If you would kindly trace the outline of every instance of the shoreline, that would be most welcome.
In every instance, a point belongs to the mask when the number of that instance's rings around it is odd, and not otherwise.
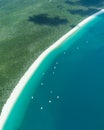
[[[88,17],[79,23],[72,29],[69,32],[64,35],[52,45],[43,52],[35,61],[25,73],[18,83],[14,88],[14,89],[11,94],[9,98],[7,99],[6,104],[4,104],[0,117],[0,130],[3,130],[3,127],[15,103],[18,99],[18,98],[20,95],[26,84],[33,74],[37,69],[38,67],[47,55],[62,44],[63,42],[64,41],[75,32],[82,27],[88,22],[94,18],[98,15],[104,13],[104,9],[101,10],[94,14]]]

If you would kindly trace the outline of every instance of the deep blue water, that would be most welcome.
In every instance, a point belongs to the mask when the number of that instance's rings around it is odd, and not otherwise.
[[[70,38],[66,40],[62,47],[64,51],[60,52],[54,59],[51,64],[47,68],[46,72],[41,72],[42,76],[40,81],[37,84],[36,90],[32,89],[33,93],[29,101],[29,104],[25,112],[25,114],[21,124],[19,130],[104,130],[104,28],[103,30],[104,22],[104,14],[102,14],[81,29],[75,34]],[[35,86],[34,79],[31,84],[34,89]],[[47,59],[50,63],[51,58]],[[19,107],[21,112],[22,106]],[[39,76],[40,75],[36,75],[35,78]]]

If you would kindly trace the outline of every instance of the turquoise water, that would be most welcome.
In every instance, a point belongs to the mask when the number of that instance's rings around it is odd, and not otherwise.
[[[44,63],[41,65],[37,71],[32,77],[26,86],[22,94],[18,100],[9,117],[7,121],[3,130],[104,130],[104,28],[103,30],[104,22],[104,14],[97,17],[88,24],[74,34],[71,38],[66,40],[62,46],[52,53],[46,58]]]

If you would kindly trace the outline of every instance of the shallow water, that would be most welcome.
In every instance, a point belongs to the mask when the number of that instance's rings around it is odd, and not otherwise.
[[[28,95],[32,98],[29,98],[29,104],[26,110],[25,109],[25,114],[21,124],[17,130],[104,130],[104,31],[103,27],[104,23],[104,14],[97,17],[84,27],[74,34],[71,38],[66,40],[64,44],[61,46],[62,50],[59,54],[55,56],[51,63],[51,59],[52,58],[48,57],[48,61],[52,64],[47,66],[47,70],[45,72],[41,72],[42,78],[40,75],[41,79],[42,80],[38,80],[37,84],[35,84],[36,80],[30,80],[33,82],[29,85],[33,87],[32,91],[33,91],[32,95]],[[4,130],[9,130],[8,124],[7,122],[7,127],[4,128]],[[21,111],[23,106],[20,106],[19,111]],[[40,72],[38,75],[35,75],[35,78],[39,76]],[[15,130],[18,128],[14,125]],[[16,116],[19,114],[14,112]],[[14,123],[18,123],[18,121]]]

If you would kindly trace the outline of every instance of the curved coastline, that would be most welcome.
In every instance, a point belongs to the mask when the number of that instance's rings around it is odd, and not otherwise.
[[[63,36],[57,41],[42,53],[37,59],[30,67],[27,71],[23,76],[15,87],[15,88],[11,94],[9,98],[3,108],[0,116],[0,130],[3,130],[3,127],[8,117],[10,112],[11,112],[12,108],[20,95],[27,82],[31,77],[35,71],[36,71],[38,67],[47,55],[55,49],[59,47],[63,42],[67,38],[75,32],[81,27],[85,25],[88,22],[94,18],[98,15],[104,13],[104,9],[103,9],[98,12],[90,16],[78,24],[71,30]]]

